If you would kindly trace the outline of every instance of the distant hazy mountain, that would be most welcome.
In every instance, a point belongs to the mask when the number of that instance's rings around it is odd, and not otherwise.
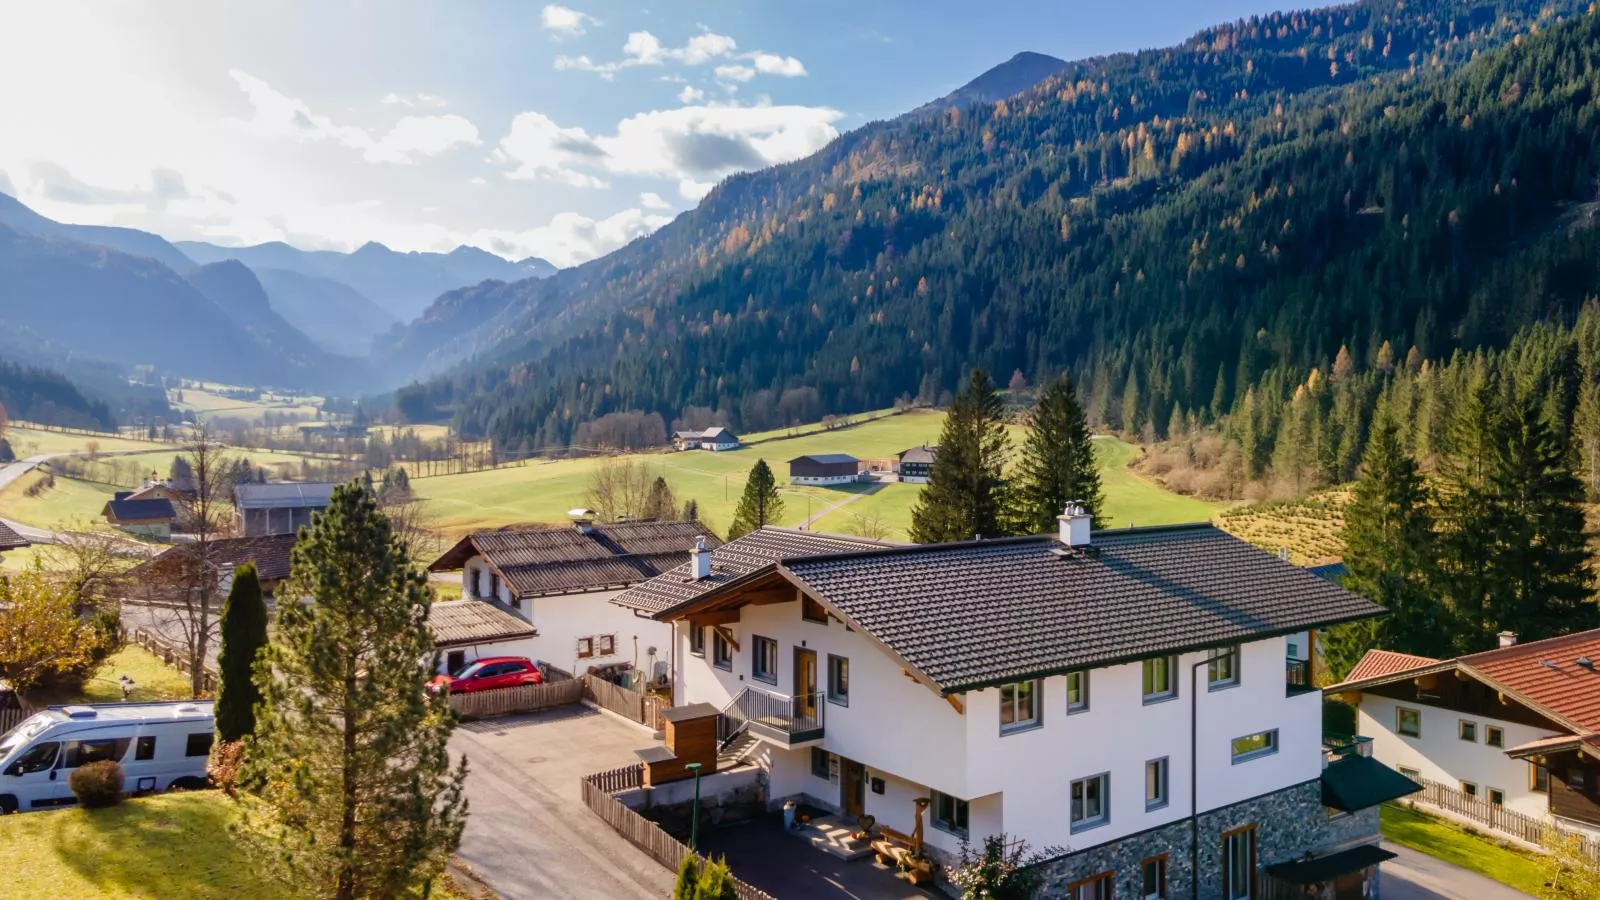
[[[253,271],[242,263],[233,259],[194,268],[184,273],[183,277],[219,308],[260,342],[272,346],[287,357],[285,361],[296,367],[313,367],[323,364],[325,353],[311,339],[297,329],[272,308],[267,293]]]
[[[309,275],[286,269],[258,268],[253,271],[265,290],[273,310],[327,351],[352,356],[365,356],[370,350],[372,339],[400,322],[397,318],[345,283],[324,277]]]
[[[990,103],[1019,94],[1069,66],[1068,62],[1048,55],[1026,51],[1017,54],[1007,61],[988,70],[963,86],[945,96],[930,102],[908,113],[911,117],[954,107],[959,108],[978,103]]]
[[[154,234],[129,228],[58,223],[37,213],[9,195],[0,193],[0,222],[23,234],[38,237],[59,237],[112,248],[131,255],[151,258],[176,271],[191,267],[195,262],[170,243]]]
[[[344,283],[403,322],[413,320],[436,298],[449,291],[488,280],[513,281],[552,274],[556,267],[535,257],[515,263],[474,247],[459,247],[449,253],[399,252],[372,241],[349,253],[333,251],[303,251],[280,242],[244,247],[224,247],[202,242],[181,242],[178,247],[197,262],[207,263],[234,258],[255,269],[274,268],[335,280]]]

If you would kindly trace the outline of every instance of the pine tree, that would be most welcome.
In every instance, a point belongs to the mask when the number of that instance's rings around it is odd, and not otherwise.
[[[330,506],[316,517],[292,550],[291,574],[282,593],[311,602],[282,604],[265,664],[258,668],[262,693],[255,737],[247,746],[247,777],[262,787],[252,829],[274,842],[296,883],[315,886],[338,900],[402,896],[438,877],[458,844],[466,816],[465,761],[452,771],[446,745],[455,723],[446,699],[423,690],[436,669],[437,653],[427,624],[431,598],[424,575],[414,566],[375,500],[358,482],[335,489]]]
[[[644,507],[644,515],[648,518],[664,521],[669,521],[677,518],[678,512],[675,499],[670,486],[663,476],[657,476],[651,486],[649,494]]]
[[[1008,505],[1003,465],[1009,449],[1001,400],[986,372],[977,368],[948,410],[930,477],[912,512],[911,538],[921,544],[1004,535],[1002,516]]]
[[[261,693],[254,680],[254,669],[257,657],[268,641],[268,615],[255,564],[247,563],[234,570],[232,586],[223,606],[220,623],[221,639],[217,661],[219,681],[215,709],[215,720],[218,739],[225,742],[236,741],[255,732],[255,705],[261,701]]]
[[[697,500],[691,498],[684,503],[681,518],[682,521],[696,522],[700,520],[700,513]]]
[[[1494,633],[1487,617],[1497,590],[1494,556],[1498,549],[1497,531],[1503,521],[1490,480],[1496,434],[1500,433],[1500,400],[1486,374],[1478,373],[1457,403],[1445,437],[1445,447],[1439,457],[1435,491],[1436,507],[1435,565],[1430,591],[1448,606],[1448,630],[1456,653],[1467,653],[1485,649],[1488,637]]]
[[[1024,533],[1046,533],[1055,531],[1058,518],[1069,501],[1078,501],[1093,518],[1095,528],[1104,527],[1103,496],[1089,428],[1073,384],[1068,376],[1062,375],[1044,387],[1030,416],[1013,486],[1013,530]]]
[[[728,540],[735,539],[776,521],[783,514],[784,502],[779,493],[773,473],[763,459],[759,459],[752,469],[748,478],[729,530]]]
[[[1431,566],[1432,525],[1426,486],[1415,462],[1400,444],[1396,426],[1388,421],[1380,426],[1367,450],[1352,501],[1344,513],[1345,562],[1349,570],[1344,586],[1388,609],[1389,615],[1376,623],[1375,641],[1383,647],[1428,656],[1446,656],[1450,653],[1438,603],[1429,592],[1427,576]]]

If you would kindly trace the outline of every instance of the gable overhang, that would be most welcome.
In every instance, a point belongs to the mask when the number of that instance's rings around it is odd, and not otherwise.
[[[467,562],[475,556],[481,555],[474,544],[472,535],[467,535],[428,565],[427,570],[431,572],[444,572],[462,570]]]
[[[1451,675],[1461,680],[1474,680],[1495,692],[1502,704],[1516,704],[1578,734],[1589,733],[1589,728],[1572,720],[1522,692],[1501,683],[1479,669],[1457,659],[1413,668],[1370,678],[1333,685],[1323,690],[1325,695],[1357,693],[1368,688],[1411,681],[1422,687],[1425,679]],[[1417,703],[1427,705],[1425,701],[1418,699]]]

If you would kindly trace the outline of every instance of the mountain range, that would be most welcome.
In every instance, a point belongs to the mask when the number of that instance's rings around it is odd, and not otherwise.
[[[1384,342],[1434,357],[1457,347],[1500,346],[1519,325],[1568,316],[1600,287],[1593,213],[1598,117],[1593,114],[1597,18],[1578,0],[1368,0],[1348,6],[1262,16],[1205,30],[1179,46],[1068,62],[1021,56],[943,100],[846,134],[809,159],[728,179],[672,224],[608,256],[539,281],[481,285],[443,295],[419,319],[378,341],[379,365],[402,358],[447,375],[399,392],[399,408],[412,417],[452,415],[461,430],[516,446],[567,444],[578,423],[611,412],[642,409],[673,417],[689,406],[721,409],[738,427],[770,427],[774,399],[789,390],[818,390],[823,407],[838,412],[885,406],[901,397],[939,398],[973,365],[1032,378],[1067,370],[1086,386],[1099,419],[1164,431],[1174,412],[1223,411],[1266,369],[1328,367],[1341,349],[1371,362]],[[1037,71],[1049,74],[1014,97],[991,98]]]

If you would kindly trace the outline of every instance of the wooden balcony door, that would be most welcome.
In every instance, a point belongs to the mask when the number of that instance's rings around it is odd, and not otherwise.
[[[847,816],[858,817],[864,813],[866,779],[865,766],[861,763],[840,756],[841,786],[841,808]]]
[[[813,650],[798,647],[794,648],[794,677],[793,694],[797,714],[808,716],[815,716],[817,712],[818,672],[817,653]]]

